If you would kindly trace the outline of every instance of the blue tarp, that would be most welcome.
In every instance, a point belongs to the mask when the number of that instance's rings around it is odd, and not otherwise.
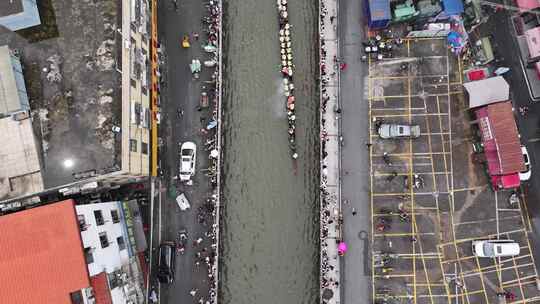
[[[449,16],[452,15],[459,15],[463,13],[464,12],[464,8],[462,0],[442,0],[444,10],[445,14]]]
[[[367,5],[367,9],[368,19],[369,20],[368,25],[371,28],[383,28],[387,26],[392,17],[391,15],[390,0],[366,0]]]

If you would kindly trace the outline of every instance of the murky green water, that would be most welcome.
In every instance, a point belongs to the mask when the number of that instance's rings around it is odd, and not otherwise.
[[[318,164],[318,91],[315,80],[317,69],[317,2],[309,0],[292,1],[289,7],[290,21],[293,26],[293,44],[298,125],[297,132],[299,153],[298,170],[295,176],[287,142],[287,126],[284,97],[279,91],[281,80],[279,70],[279,49],[276,1],[264,0],[231,0],[224,4],[225,38],[224,119],[225,141],[224,174],[224,206],[222,239],[223,255],[221,262],[221,303],[294,304],[307,303],[312,304],[318,301],[319,238],[318,227]]]

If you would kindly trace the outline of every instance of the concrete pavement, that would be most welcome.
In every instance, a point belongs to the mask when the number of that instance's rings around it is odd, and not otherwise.
[[[536,267],[540,268],[540,207],[537,203],[540,199],[540,135],[539,131],[540,121],[540,103],[533,101],[530,95],[518,53],[519,49],[515,31],[510,18],[512,17],[511,12],[501,10],[491,16],[487,22],[479,27],[474,33],[480,36],[491,34],[493,47],[499,60],[499,66],[511,67],[511,71],[503,75],[510,85],[512,103],[516,109],[521,106],[528,106],[529,110],[526,116],[516,115],[519,130],[522,144],[527,147],[532,167],[532,176],[528,183],[522,183],[522,192],[526,195],[524,196],[526,210],[529,214],[530,220],[525,223],[532,233],[529,233]]]
[[[340,303],[341,295],[340,291],[341,275],[340,259],[338,249],[342,237],[341,224],[342,218],[340,196],[341,187],[340,176],[340,126],[339,121],[340,117],[339,104],[339,65],[334,60],[337,56],[338,48],[336,15],[338,9],[336,0],[320,1],[320,18],[319,23],[321,58],[321,141],[321,215],[321,303]]]
[[[363,50],[361,42],[364,38],[364,18],[362,6],[362,1],[350,0],[342,0],[339,4],[338,20],[339,24],[339,45],[340,53],[339,58],[347,64],[347,68],[340,73],[340,99],[342,111],[342,126],[344,141],[341,156],[342,201],[348,201],[348,204],[343,204],[343,215],[344,219],[343,236],[349,248],[341,263],[342,273],[342,302],[347,304],[360,303],[369,303],[366,298],[371,299],[371,264],[370,260],[371,234],[370,182],[369,151],[365,145],[369,140],[369,128],[367,90],[367,65],[361,62],[361,57]],[[352,214],[353,207],[356,211],[356,215]]]

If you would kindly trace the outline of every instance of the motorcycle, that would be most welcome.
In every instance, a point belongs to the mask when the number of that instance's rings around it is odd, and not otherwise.
[[[189,48],[190,46],[189,37],[186,35],[184,35],[182,40],[181,44],[183,48]]]
[[[186,229],[181,229],[179,232],[177,244],[177,249],[179,253],[184,254],[188,237]]]

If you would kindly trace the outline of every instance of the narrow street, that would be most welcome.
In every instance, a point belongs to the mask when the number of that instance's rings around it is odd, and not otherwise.
[[[196,265],[197,258],[196,254],[206,248],[202,254],[203,259],[211,250],[211,240],[204,234],[212,230],[211,217],[207,216],[203,223],[198,219],[211,189],[209,179],[205,174],[208,167],[208,152],[205,147],[206,140],[212,136],[213,132],[203,136],[200,130],[205,127],[212,115],[211,108],[203,109],[199,108],[201,92],[210,92],[210,84],[205,81],[211,81],[211,75],[214,69],[203,66],[199,79],[193,79],[189,65],[192,59],[209,60],[211,54],[205,53],[202,48],[207,36],[203,31],[202,17],[209,14],[202,1],[177,1],[177,9],[174,1],[159,1],[158,12],[158,24],[159,38],[164,56],[162,67],[161,104],[162,113],[159,137],[163,140],[159,157],[160,166],[163,171],[159,220],[155,221],[161,228],[160,239],[156,242],[177,241],[179,230],[187,229],[188,237],[185,253],[176,255],[175,281],[170,285],[160,284],[160,303],[191,303],[202,299],[206,302],[209,298],[209,276],[204,261]],[[178,174],[180,143],[191,141],[197,145],[196,172],[191,186],[179,183],[175,178]],[[191,204],[191,208],[181,212],[174,198],[180,193],[184,193]],[[183,35],[190,35],[191,48],[182,48],[181,43]],[[153,276],[154,280],[158,257],[156,249],[153,256]],[[195,247],[194,241],[201,237],[203,242]],[[197,40],[193,34],[201,35]],[[190,291],[196,291],[193,296]]]
[[[342,200],[350,203],[342,204],[344,221],[343,233],[345,242],[349,245],[349,250],[342,260],[342,298],[344,303],[357,303],[358,299],[371,295],[371,217],[369,175],[370,177],[369,150],[366,145],[369,140],[369,130],[367,90],[367,64],[360,61],[363,47],[361,43],[364,39],[364,19],[362,5],[362,1],[344,0],[339,3],[338,19],[339,23],[339,38],[340,58],[347,64],[348,68],[340,73],[340,96],[342,111],[342,126],[344,142],[342,149]],[[356,214],[351,213],[354,207]]]
[[[516,55],[519,51],[516,35],[511,19],[511,14],[507,11],[502,10],[495,14],[472,35],[481,36],[492,34],[493,47],[499,57],[499,65],[508,67],[512,70],[504,76],[511,88],[511,97],[514,108],[525,106],[529,107],[529,113],[525,116],[516,114],[516,119],[521,136],[521,143],[526,146],[531,159],[532,173],[531,179],[527,183],[523,183],[522,189],[525,194],[525,205],[531,221],[526,223],[532,231],[529,235],[533,249],[533,254],[537,268],[540,266],[540,208],[537,203],[540,198],[540,158],[540,135],[539,131],[540,115],[540,103],[533,101],[528,90],[519,55]]]

